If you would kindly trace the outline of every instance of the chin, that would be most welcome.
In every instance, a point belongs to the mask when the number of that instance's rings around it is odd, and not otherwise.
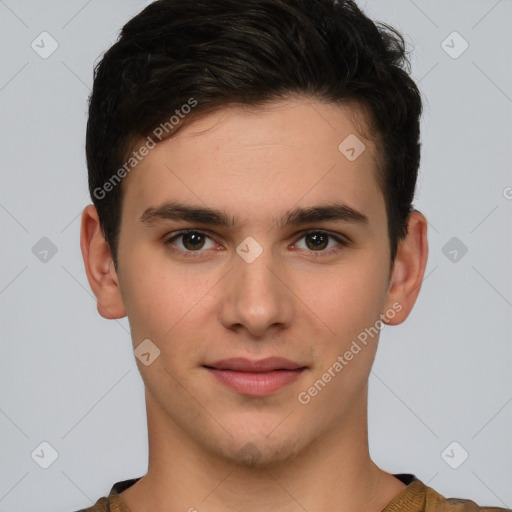
[[[266,435],[262,435],[258,438],[253,436],[250,440],[237,439],[228,446],[222,447],[216,446],[214,451],[217,455],[231,463],[240,466],[248,468],[270,469],[288,462],[294,459],[306,444],[305,440],[296,438],[292,435],[288,435],[281,439],[271,439]]]

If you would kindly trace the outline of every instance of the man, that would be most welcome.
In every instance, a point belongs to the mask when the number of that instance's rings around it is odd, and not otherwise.
[[[118,483],[88,511],[339,511],[505,510],[479,507],[470,500],[446,499],[411,474],[390,475],[369,458],[367,427],[368,380],[382,326],[400,324],[409,316],[420,290],[428,254],[426,218],[412,207],[420,155],[419,130],[421,95],[407,72],[403,38],[391,27],[373,24],[353,2],[328,0],[157,0],[125,25],[118,41],[104,56],[96,70],[87,131],[87,156],[92,204],[82,214],[81,245],[87,276],[103,318],[129,318],[136,360],[145,385],[149,441],[149,468],[144,476]]]

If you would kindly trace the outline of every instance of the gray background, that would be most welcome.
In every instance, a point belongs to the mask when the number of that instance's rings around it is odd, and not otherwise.
[[[93,65],[124,23],[149,2],[133,0],[0,0],[0,35],[2,47],[0,83],[1,152],[0,220],[2,237],[0,275],[0,324],[2,335],[0,359],[0,511],[69,511],[89,505],[108,492],[115,481],[143,475],[147,466],[147,438],[142,381],[135,364],[127,320],[109,321],[99,316],[85,274],[79,243],[80,212],[89,202],[84,151],[87,97],[91,86]],[[512,106],[511,37],[512,1],[372,0],[358,3],[370,16],[400,28],[413,49],[412,67],[425,99],[422,166],[415,205],[429,218],[430,255],[425,280],[415,309],[405,325],[384,328],[370,383],[369,429],[371,454],[378,465],[389,472],[411,472],[445,496],[472,498],[480,504],[512,507],[512,394],[510,333],[512,325],[512,201],[511,144]],[[44,59],[31,46],[32,41],[42,46],[40,34],[46,30],[58,43],[57,51]],[[51,449],[39,446],[45,440],[59,455],[46,470],[39,465],[51,462]],[[455,59],[465,42],[453,33],[457,31],[470,46]],[[51,41],[45,36],[44,51],[51,49]],[[461,465],[465,449],[470,455]]]

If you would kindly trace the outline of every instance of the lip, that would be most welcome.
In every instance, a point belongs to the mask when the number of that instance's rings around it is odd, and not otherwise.
[[[205,366],[220,370],[229,370],[243,372],[268,372],[276,370],[294,370],[305,367],[305,366],[287,359],[279,357],[270,357],[260,360],[252,360],[245,358],[233,358],[221,360]]]
[[[256,361],[243,358],[234,358],[221,360],[211,364],[203,365],[215,378],[236,392],[247,396],[258,397],[267,396],[285,387],[298,379],[306,367],[290,360],[278,357],[271,357]]]

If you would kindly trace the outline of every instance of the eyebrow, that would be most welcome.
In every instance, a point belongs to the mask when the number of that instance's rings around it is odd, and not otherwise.
[[[140,221],[148,227],[167,220],[180,220],[214,226],[233,228],[236,224],[236,218],[228,215],[225,211],[194,205],[186,204],[171,200],[157,207],[148,207],[140,217]],[[368,225],[370,221],[366,215],[343,203],[331,203],[324,205],[305,207],[299,207],[289,210],[277,222],[277,227],[294,226],[315,222],[330,221],[340,221]]]

